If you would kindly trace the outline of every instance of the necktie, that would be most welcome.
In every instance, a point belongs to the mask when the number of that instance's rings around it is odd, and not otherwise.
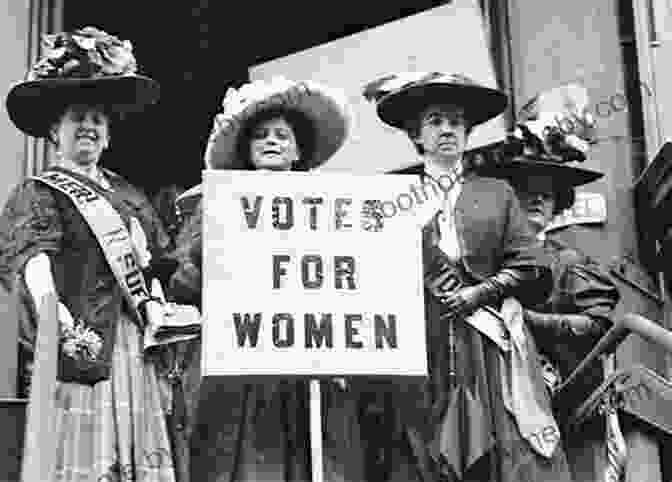
[[[454,211],[456,199],[459,194],[456,182],[451,187],[444,192],[441,211],[438,218],[440,235],[439,248],[450,258],[455,260],[460,257],[460,252],[458,238],[455,223],[455,215]]]

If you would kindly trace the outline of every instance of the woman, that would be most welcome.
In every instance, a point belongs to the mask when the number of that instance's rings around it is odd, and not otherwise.
[[[429,373],[426,380],[390,386],[387,399],[377,403],[387,415],[380,415],[394,431],[364,433],[369,445],[378,446],[386,459],[379,480],[400,481],[570,481],[569,468],[559,440],[559,431],[538,369],[536,347],[524,327],[520,303],[529,305],[544,300],[551,287],[549,260],[529,229],[513,190],[506,181],[475,175],[464,155],[471,130],[505,111],[507,96],[459,74],[423,72],[393,75],[371,83],[364,89],[364,96],[375,101],[380,120],[405,132],[422,161],[424,183],[442,188],[417,213],[422,230],[425,295],[425,324]]]
[[[192,476],[193,480],[232,481],[311,481],[311,475],[307,382],[279,379],[262,383],[249,383],[229,377],[225,379],[205,379],[200,388],[192,445]],[[348,133],[349,119],[346,105],[340,96],[317,84],[294,82],[276,78],[268,82],[257,81],[228,92],[223,102],[224,112],[215,118],[215,125],[205,155],[206,167],[213,169],[239,169],[265,171],[307,171],[324,163],[340,148]],[[325,463],[326,481],[362,480],[355,406],[344,383],[322,382],[325,422]],[[179,237],[184,259],[173,278],[173,297],[190,302],[200,303],[202,250],[201,236],[202,210],[198,207]]]
[[[37,327],[36,309],[46,294],[57,293],[60,325],[57,386],[55,407],[56,467],[49,480],[70,481],[131,480],[176,481],[158,377],[152,359],[143,358],[143,306],[130,305],[127,287],[117,282],[115,265],[107,260],[109,247],[98,243],[99,230],[90,222],[93,217],[83,206],[105,209],[118,224],[116,243],[128,253],[127,262],[147,271],[150,260],[160,259],[170,242],[148,199],[119,175],[100,167],[101,154],[109,147],[112,121],[127,112],[137,111],[158,101],[159,85],[152,79],[135,74],[136,66],[131,44],[90,26],[70,33],[61,33],[45,37],[45,56],[29,71],[28,80],[13,87],[5,100],[13,124],[30,136],[47,138],[55,147],[56,159],[46,174],[23,181],[11,194],[0,219],[0,277],[7,286],[25,295],[29,310],[21,325],[21,345],[30,352],[34,349]],[[141,275],[134,281],[141,285],[145,282]]]
[[[565,135],[557,127],[545,127],[541,133],[535,122],[520,124],[508,141],[506,148],[509,158],[492,170],[491,175],[508,179],[516,191],[531,228],[553,260],[552,266],[554,283],[550,298],[526,310],[525,317],[544,356],[544,375],[551,391],[567,377],[611,325],[610,315],[621,297],[613,282],[596,261],[547,232],[556,216],[572,206],[575,198],[575,188],[601,178],[604,174],[570,164],[585,161],[584,143],[575,140],[576,134]],[[588,390],[594,388],[595,377],[590,377],[590,383],[585,384]],[[544,115],[545,118],[560,118],[556,115]]]

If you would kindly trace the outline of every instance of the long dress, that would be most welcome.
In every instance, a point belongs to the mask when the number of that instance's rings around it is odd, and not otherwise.
[[[92,232],[73,204],[65,195],[31,179],[21,182],[11,194],[0,219],[0,278],[6,288],[23,295],[26,310],[20,320],[20,344],[29,351],[34,347],[37,327],[35,309],[26,289],[23,273],[26,262],[38,253],[45,253],[51,258],[53,275],[59,299],[70,311],[75,319],[86,320],[103,339],[110,361],[109,375],[90,378],[69,369],[62,342],[59,347],[59,373],[54,417],[57,437],[56,472],[52,480],[85,482],[129,480],[167,482],[175,481],[170,442],[164,416],[165,402],[154,362],[142,355],[143,336],[125,301],[121,290]],[[148,199],[118,175],[104,169],[112,190],[105,189],[79,174],[63,170],[109,200],[130,229],[132,216],[138,220],[147,238],[149,251],[159,258],[168,243],[168,239]]]
[[[307,381],[282,379],[252,383],[229,377],[222,379],[208,377],[190,386],[197,387],[198,393],[187,398],[195,398],[191,448],[191,478],[198,481],[237,482],[307,482],[312,480],[310,459],[309,394]],[[324,460],[325,480],[329,482],[363,481],[364,477],[357,402],[350,386],[324,380],[321,384],[322,395]],[[171,296],[179,302],[199,304],[200,300],[201,282],[202,242],[201,238],[202,210],[199,206],[178,237],[178,250],[180,254],[180,265],[173,277]],[[192,366],[188,379],[199,379],[197,360]]]
[[[425,297],[425,316],[429,377],[421,382],[382,384],[361,389],[371,394],[368,411],[373,419],[363,422],[367,451],[379,455],[371,480],[432,482],[439,481],[495,481],[499,482],[540,481],[570,482],[571,478],[564,450],[559,445],[549,459],[539,455],[521,434],[516,420],[506,406],[502,377],[507,369],[497,345],[467,322],[457,319],[451,334],[446,322],[441,319],[442,305],[426,290]],[[465,181],[455,211],[458,215],[456,223],[463,256],[455,262],[459,265],[482,266],[479,278],[490,276],[503,269],[539,268],[548,270],[550,263],[527,229],[525,218],[509,184],[491,179],[473,176]],[[525,328],[531,377],[538,403],[550,413],[550,403],[539,368],[538,352],[532,334]],[[444,254],[437,248],[439,238],[437,216],[423,228],[423,261],[426,271]],[[525,303],[538,302],[549,293],[548,276],[543,279],[528,279],[519,294],[528,295]],[[546,283],[546,289],[534,292]],[[449,350],[452,338],[455,349]]]

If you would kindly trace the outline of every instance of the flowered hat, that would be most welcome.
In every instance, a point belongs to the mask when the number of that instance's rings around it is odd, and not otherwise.
[[[6,106],[12,122],[26,134],[36,137],[47,137],[51,125],[67,106],[76,103],[94,103],[108,105],[113,112],[120,114],[142,110],[145,106],[155,103],[159,97],[159,84],[154,80],[136,73],[137,67],[131,44],[94,27],[86,27],[75,31],[43,36],[43,56],[27,73],[26,80],[13,86],[7,95]]]
[[[363,94],[366,99],[377,103],[377,114],[384,123],[403,130],[407,122],[431,104],[440,103],[450,103],[462,106],[465,111],[465,116],[473,126],[483,123],[502,113],[506,108],[508,101],[506,94],[498,90],[486,87],[461,74],[448,74],[437,72],[405,72],[386,76],[371,82],[364,87]]]
[[[209,139],[205,154],[205,163],[207,168],[218,169],[247,169],[246,160],[240,158],[237,151],[240,136],[249,122],[264,111],[276,109],[300,114],[308,120],[314,130],[314,145],[311,153],[301,159],[302,168],[311,169],[324,163],[342,146],[349,132],[351,121],[351,115],[344,93],[311,81],[296,82],[280,77],[275,77],[267,81],[263,80],[247,83],[237,90],[232,88],[228,90],[222,103],[223,111],[215,116],[213,130]]]
[[[588,111],[588,97],[586,88],[575,84],[567,84],[538,94],[521,109],[516,129],[509,134],[502,148],[504,155],[498,158],[502,161],[486,168],[486,173],[491,176],[507,178],[512,181],[534,175],[551,176],[555,184],[562,189],[572,189],[577,186],[589,183],[603,177],[604,173],[575,166],[586,160],[586,155],[595,138],[596,124],[594,119]]]

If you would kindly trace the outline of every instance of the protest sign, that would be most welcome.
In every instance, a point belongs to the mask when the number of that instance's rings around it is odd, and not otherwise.
[[[410,176],[221,171],[204,172],[203,345],[203,375],[287,375],[310,376],[333,375],[427,375],[421,252],[421,233],[412,214],[403,213],[385,218],[375,206],[377,201],[393,199],[396,193],[408,190]]]

